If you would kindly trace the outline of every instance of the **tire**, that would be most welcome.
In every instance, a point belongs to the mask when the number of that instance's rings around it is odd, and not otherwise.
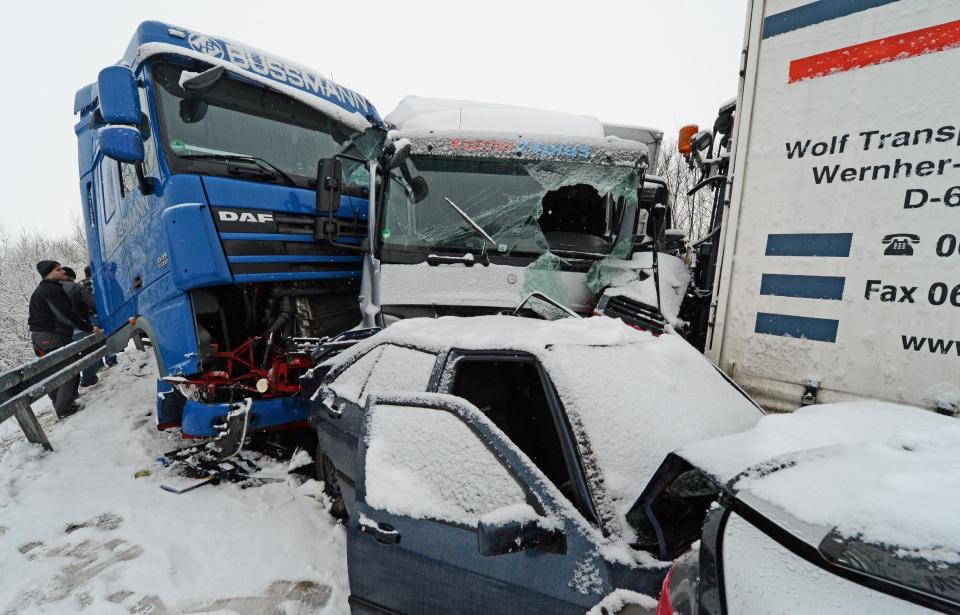
[[[337,520],[345,521],[350,517],[342,497],[336,476],[336,469],[333,463],[330,459],[322,450],[318,444],[315,458],[316,474],[317,480],[321,481],[324,485],[323,490],[330,500],[331,504],[328,512]]]

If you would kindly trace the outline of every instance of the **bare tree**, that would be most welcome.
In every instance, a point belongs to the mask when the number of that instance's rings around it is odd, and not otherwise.
[[[14,236],[0,226],[0,371],[7,371],[33,358],[27,323],[29,300],[40,279],[35,267],[39,260],[52,259],[72,267],[79,272],[88,261],[84,229],[79,218],[75,217],[73,230],[67,235],[50,237],[37,230],[24,230]]]
[[[712,202],[712,192],[708,189],[704,189],[693,195],[687,195],[688,191],[696,185],[700,175],[695,169],[691,169],[686,160],[678,152],[675,140],[662,143],[654,172],[666,181],[669,193],[673,228],[684,230],[689,241],[696,241],[708,232]]]

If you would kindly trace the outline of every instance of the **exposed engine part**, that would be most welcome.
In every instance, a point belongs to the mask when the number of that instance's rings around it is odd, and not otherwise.
[[[244,397],[263,399],[293,395],[299,391],[299,377],[315,364],[309,355],[323,338],[338,334],[355,326],[361,321],[356,280],[336,280],[327,282],[275,284],[250,284],[198,289],[191,292],[203,371],[170,381],[185,398],[207,403],[232,402]]]

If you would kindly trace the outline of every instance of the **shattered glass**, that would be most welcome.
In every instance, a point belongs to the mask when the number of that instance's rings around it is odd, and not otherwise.
[[[563,187],[582,185],[592,187],[596,193],[635,202],[640,172],[630,167],[550,161],[537,161],[502,159],[464,159],[418,156],[409,158],[405,168],[393,174],[385,207],[384,245],[428,250],[445,249],[462,252],[480,250],[486,240],[448,204],[447,198],[462,209],[495,240],[496,245],[486,245],[487,250],[492,253],[538,257],[552,248],[538,223],[542,215],[544,198],[548,193]],[[609,225],[603,234],[585,242],[581,251],[576,244],[570,252],[582,251],[591,256],[597,256],[599,244],[601,254],[611,252],[613,238]],[[403,188],[416,176],[422,177],[427,186],[427,195],[421,202],[414,202],[411,190]],[[596,211],[590,215],[611,218],[607,213]]]
[[[533,259],[524,272],[523,293],[539,291],[562,303],[567,301],[567,291],[559,276],[561,271],[570,270],[569,259],[627,259],[634,246],[635,222],[623,237],[616,226],[628,209],[636,220],[637,189],[643,173],[634,167],[546,160],[515,160],[508,158],[454,158],[435,156],[411,156],[402,167],[391,174],[383,214],[384,225],[381,232],[384,249],[396,248],[407,252],[473,254],[486,250],[487,254]],[[546,217],[555,216],[568,226],[561,232],[545,233],[541,225],[547,195],[564,211],[548,209]],[[451,206],[448,199],[461,209],[494,240],[493,245]],[[410,186],[417,176],[426,184],[426,195],[417,200]],[[593,201],[580,203],[575,196],[577,190],[593,196]],[[558,197],[560,189],[574,190],[573,196]]]
[[[547,251],[525,269],[524,274],[523,294],[538,291],[562,304],[568,304],[567,290],[561,279],[560,273],[565,261],[551,252]]]

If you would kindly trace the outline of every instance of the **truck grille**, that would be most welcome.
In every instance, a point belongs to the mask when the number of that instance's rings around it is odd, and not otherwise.
[[[342,279],[359,277],[362,266],[361,252],[332,245],[327,239],[314,240],[314,227],[317,214],[302,214],[231,208],[212,208],[215,225],[220,236],[231,273],[241,282],[251,276],[261,279],[265,276],[276,275],[286,279]],[[336,242],[358,246],[366,236],[367,226],[366,220],[335,218],[340,228]]]
[[[645,304],[622,295],[610,296],[602,311],[603,315],[614,318],[619,318],[629,325],[659,334],[663,332],[666,324],[665,320],[658,310]]]

